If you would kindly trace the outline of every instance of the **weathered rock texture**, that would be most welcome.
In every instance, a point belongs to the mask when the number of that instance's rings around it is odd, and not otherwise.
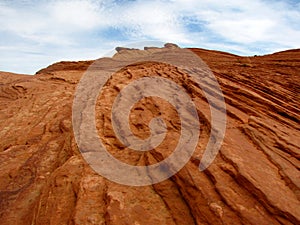
[[[97,114],[96,118],[99,135],[108,149],[116,158],[133,165],[150,164],[161,160],[168,155],[176,144],[180,133],[180,124],[174,108],[160,99],[147,98],[138,103],[132,110],[131,127],[135,134],[143,138],[149,136],[148,121],[159,114],[166,119],[169,135],[158,149],[142,154],[127,149],[115,138],[110,122],[110,108],[116,95],[125,85],[133,80],[148,74],[164,76],[184,86],[194,101],[198,110],[201,123],[201,135],[195,154],[183,169],[170,179],[155,185],[143,187],[132,187],[116,184],[102,177],[93,171],[81,157],[74,139],[72,127],[72,103],[76,86],[82,75],[93,61],[77,62],[60,62],[40,71],[34,76],[19,75],[0,72],[0,225],[23,224],[106,224],[131,225],[176,224],[180,225],[205,224],[251,224],[255,225],[286,224],[300,224],[300,175],[299,171],[300,141],[300,50],[292,50],[264,56],[250,57],[242,57],[225,53],[200,49],[191,49],[207,63],[220,83],[227,104],[227,126],[226,135],[220,152],[211,166],[203,172],[198,171],[199,160],[207,142],[210,131],[208,107],[201,91],[188,76],[183,76],[176,68],[151,62],[129,66],[113,76],[98,99],[96,108]],[[125,54],[127,49],[121,49],[119,54]],[[156,51],[156,48],[146,48],[147,51]],[[130,50],[131,55],[140,50]]]

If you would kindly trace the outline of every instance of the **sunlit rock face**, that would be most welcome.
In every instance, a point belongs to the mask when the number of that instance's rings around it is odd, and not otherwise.
[[[147,76],[159,76],[173,81],[184,88],[193,101],[197,110],[200,123],[199,141],[193,155],[185,166],[172,177],[162,182],[145,186],[128,186],[115,183],[95,172],[82,156],[75,141],[72,123],[72,106],[76,88],[82,76],[94,61],[69,62],[59,62],[39,71],[35,76],[29,76],[0,72],[0,225],[21,224],[113,224],[117,225],[133,224],[137,225],[170,224],[188,225],[197,224],[251,224],[255,225],[286,224],[300,224],[300,175],[299,171],[300,139],[300,50],[292,50],[264,56],[242,57],[226,53],[195,48],[190,50],[197,55],[205,62],[219,82],[226,104],[227,123],[225,136],[219,152],[212,164],[205,171],[199,172],[199,164],[211,133],[211,120],[210,109],[202,90],[193,81],[188,74],[183,73],[174,66],[148,61],[127,66],[113,75],[99,94],[95,107],[95,120],[99,138],[112,156],[125,163],[135,166],[151,165],[159,162],[171,155],[179,140],[181,133],[180,119],[174,107],[163,99],[155,97],[144,98],[133,106],[129,118],[129,123],[133,134],[142,139],[146,139],[150,134],[149,123],[152,118],[159,116],[164,120],[167,131],[165,138],[161,144],[153,150],[145,152],[135,151],[125,145],[115,136],[111,121],[111,108],[118,93],[134,80]],[[127,55],[146,55],[162,49],[147,46],[144,50],[117,48],[118,52],[112,59],[106,58],[102,62],[108,64],[115,60],[120,60]],[[164,49],[177,50],[178,46],[166,43]]]

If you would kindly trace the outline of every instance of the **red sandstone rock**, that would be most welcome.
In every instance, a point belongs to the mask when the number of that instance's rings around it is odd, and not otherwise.
[[[93,61],[79,62],[60,62],[40,71],[34,76],[0,73],[0,213],[0,224],[124,224],[146,225],[159,224],[256,224],[300,224],[300,175],[299,171],[300,141],[299,123],[300,119],[300,50],[292,50],[264,56],[250,57],[243,57],[221,52],[198,49],[190,49],[206,62],[217,78],[224,94],[227,108],[227,127],[225,139],[217,157],[207,170],[199,172],[199,161],[210,132],[209,115],[207,104],[200,89],[195,86],[189,76],[184,79],[174,67],[150,62],[143,64],[131,65],[113,76],[98,99],[96,107],[96,121],[99,135],[110,152],[118,159],[133,165],[146,165],[156,163],[169,155],[180,134],[180,123],[175,110],[168,103],[156,98],[147,98],[136,104],[132,111],[131,126],[133,133],[145,139],[149,133],[147,125],[151,118],[159,114],[166,119],[169,133],[160,147],[144,154],[132,151],[124,146],[115,138],[110,121],[110,107],[119,91],[128,83],[148,73],[167,77],[185,87],[195,103],[198,110],[201,123],[201,135],[195,154],[182,170],[166,181],[146,187],[129,187],[112,182],[94,172],[80,155],[74,137],[72,127],[72,103],[76,86],[82,75]],[[133,50],[129,54],[145,54],[141,50]],[[118,54],[127,54],[126,49]],[[146,51],[157,51],[151,48]]]

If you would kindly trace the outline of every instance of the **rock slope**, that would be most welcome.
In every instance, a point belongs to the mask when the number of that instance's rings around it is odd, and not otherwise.
[[[199,160],[207,143],[210,132],[209,108],[200,88],[196,86],[190,78],[171,66],[150,62],[128,66],[114,75],[109,81],[98,98],[96,106],[96,122],[99,136],[113,156],[131,165],[147,165],[155,163],[167,157],[176,144],[180,135],[180,122],[175,109],[161,98],[146,98],[134,105],[130,118],[131,128],[134,134],[145,139],[149,134],[148,121],[158,115],[165,119],[168,131],[166,138],[157,149],[143,153],[133,151],[125,147],[115,136],[111,124],[110,109],[115,97],[125,85],[140,77],[154,75],[168,78],[184,87],[195,103],[201,123],[201,136],[194,155],[183,169],[166,181],[153,185],[141,187],[124,186],[110,181],[94,172],[81,156],[74,138],[72,126],[72,104],[76,87],[83,74],[94,61],[70,62],[62,62],[54,64],[38,72],[33,76],[20,75],[0,72],[0,225],[21,224],[113,224],[123,225],[130,224],[140,225],[165,224],[191,225],[196,224],[248,224],[259,225],[282,224],[287,225],[300,224],[300,125],[300,50],[291,50],[264,56],[242,57],[226,53],[201,49],[190,49],[208,65],[217,78],[223,92],[227,109],[227,127],[225,137],[219,153],[213,163],[203,173],[198,170]],[[120,49],[115,58],[123,54],[144,54],[138,50]],[[156,48],[146,48],[146,51],[156,51]]]

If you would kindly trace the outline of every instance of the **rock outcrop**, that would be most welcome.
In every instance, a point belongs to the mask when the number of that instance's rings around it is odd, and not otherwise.
[[[198,111],[201,124],[201,136],[194,155],[183,169],[166,181],[148,186],[140,187],[125,186],[113,182],[94,172],[81,156],[74,138],[72,124],[72,106],[75,90],[80,79],[93,61],[71,62],[62,62],[54,64],[32,76],[4,73],[0,72],[0,225],[21,224],[119,224],[151,225],[156,224],[223,224],[284,225],[300,224],[300,125],[300,50],[292,50],[264,56],[242,57],[226,53],[201,49],[190,49],[208,65],[218,80],[225,98],[227,110],[227,127],[225,137],[219,153],[213,163],[202,173],[198,168],[200,159],[210,134],[210,115],[206,99],[201,90],[190,77],[170,65],[152,62],[128,66],[114,75],[109,81],[98,98],[96,106],[96,122],[99,136],[114,157],[132,165],[147,165],[156,163],[169,155],[176,145],[180,134],[180,122],[175,110],[171,105],[159,98],[145,98],[133,107],[130,119],[132,132],[143,139],[150,135],[148,125],[150,119],[158,115],[164,118],[168,129],[168,133],[163,143],[155,150],[141,153],[133,151],[122,145],[115,135],[111,125],[110,110],[115,97],[127,84],[138,78],[145,76],[160,76],[170,79],[184,87],[193,100]],[[145,51],[157,51],[156,47],[143,50],[132,50],[127,54],[141,54]],[[115,59],[126,53],[126,49],[119,49]],[[169,44],[168,48],[178,48]],[[109,63],[111,59],[104,59]]]

